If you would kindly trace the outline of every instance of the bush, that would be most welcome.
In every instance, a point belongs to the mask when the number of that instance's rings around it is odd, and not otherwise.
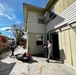
[[[6,38],[2,38],[2,42],[5,43],[7,42],[7,39]]]

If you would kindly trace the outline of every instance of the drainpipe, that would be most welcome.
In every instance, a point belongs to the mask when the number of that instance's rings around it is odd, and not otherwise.
[[[76,29],[73,27],[68,23],[67,24],[76,34]]]

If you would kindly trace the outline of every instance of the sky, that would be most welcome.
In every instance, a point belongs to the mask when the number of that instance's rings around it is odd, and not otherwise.
[[[22,27],[24,23],[23,10],[23,3],[25,3],[29,4],[43,8],[45,8],[43,7],[47,4],[45,3],[49,0],[0,0],[0,32],[4,35],[5,35],[9,37],[11,37],[11,31],[5,31],[6,29],[10,29],[11,27],[11,25],[16,24],[18,26],[22,25]]]

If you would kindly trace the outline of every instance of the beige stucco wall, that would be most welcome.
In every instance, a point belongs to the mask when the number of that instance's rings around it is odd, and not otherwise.
[[[76,69],[76,34],[73,30],[66,26],[66,27],[61,28],[61,32],[59,32],[59,40],[60,54],[60,60],[64,61],[64,63],[69,64],[71,66],[75,67]],[[71,25],[76,27],[76,23],[75,23],[71,24]]]
[[[40,14],[40,13],[28,10],[28,25],[27,23],[28,28],[28,32],[37,33],[45,33],[45,25],[43,24],[38,23],[38,14]]]
[[[39,35],[43,36],[43,41],[45,45],[46,41],[46,34],[38,33],[28,33],[28,51],[33,55],[38,54],[42,54],[43,53],[43,49],[42,45],[36,45],[36,43],[37,37],[36,39],[37,35]]]
[[[28,14],[27,27],[28,43],[27,42],[28,46],[27,44],[28,48],[27,46],[28,52],[29,52],[33,55],[38,54],[42,54],[43,53],[43,49],[42,45],[36,45],[36,43],[37,37],[36,39],[37,35],[39,35],[43,36],[43,39],[44,37],[43,42],[46,43],[46,36],[45,29],[45,25],[43,24],[38,23],[38,19],[39,15],[38,17],[39,14],[41,15],[43,14],[40,14],[40,13],[34,11],[28,10]]]

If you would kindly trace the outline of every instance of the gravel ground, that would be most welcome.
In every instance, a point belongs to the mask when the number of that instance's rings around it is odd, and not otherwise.
[[[36,56],[31,57],[33,58],[29,63],[23,62],[20,61],[15,58],[16,57],[10,58],[10,54],[9,53],[8,57],[5,58],[0,61],[0,75],[76,75],[76,70],[72,69],[69,67],[59,62],[59,61],[52,60],[51,59],[49,63],[47,63],[45,58],[39,57],[34,57]],[[23,54],[26,50],[20,47],[19,47],[15,50],[15,54],[22,53]]]

